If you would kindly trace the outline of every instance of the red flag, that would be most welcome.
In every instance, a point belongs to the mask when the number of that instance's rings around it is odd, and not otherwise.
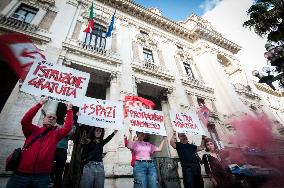
[[[126,117],[128,116],[129,108],[130,106],[135,107],[145,108],[152,109],[155,107],[155,104],[150,100],[137,96],[125,96],[125,105],[124,116]]]
[[[0,38],[0,51],[1,55],[12,69],[17,75],[17,76],[23,80],[24,80],[32,64],[36,61],[41,61],[46,59],[45,57],[33,43],[26,35],[18,33],[10,33],[12,34],[1,35]]]
[[[202,105],[202,106],[197,113],[198,116],[202,123],[206,126],[207,126],[209,118],[209,112],[210,112],[208,108],[204,105]]]

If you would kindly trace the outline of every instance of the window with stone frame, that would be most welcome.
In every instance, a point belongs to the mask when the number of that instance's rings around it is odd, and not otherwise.
[[[189,79],[194,79],[194,77],[191,67],[189,63],[183,63],[186,73]]]
[[[143,49],[144,61],[148,63],[154,63],[153,52],[151,50],[144,48]]]
[[[201,106],[205,105],[205,100],[201,98],[198,97],[197,100],[198,105]]]
[[[96,48],[100,48],[105,49],[106,43],[106,34],[107,30],[106,27],[103,26],[97,23],[95,23],[94,28],[91,33],[86,33],[84,41],[85,44],[88,45],[94,46]]]
[[[21,4],[16,10],[12,16],[11,17],[20,21],[22,21],[26,23],[31,23],[37,13],[39,9],[29,6],[25,4]]]

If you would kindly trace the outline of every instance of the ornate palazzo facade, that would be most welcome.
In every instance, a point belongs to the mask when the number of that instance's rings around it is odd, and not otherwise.
[[[28,35],[39,49],[44,53],[50,62],[74,68],[92,74],[87,92],[88,97],[123,101],[126,95],[136,95],[148,98],[155,102],[158,110],[163,111],[166,116],[165,123],[169,140],[173,132],[169,117],[170,110],[187,112],[188,108],[195,111],[204,103],[211,111],[209,122],[206,131],[208,135],[220,142],[220,147],[228,145],[228,135],[232,134],[232,128],[228,123],[228,119],[235,115],[246,113],[254,114],[254,111],[265,111],[273,121],[277,119],[269,107],[257,93],[255,86],[248,83],[240,62],[234,55],[242,48],[225,38],[207,21],[193,14],[187,20],[177,23],[162,16],[158,9],[147,9],[129,0],[94,0],[94,8],[96,29],[90,35],[82,32],[87,25],[90,1],[72,0],[0,0],[0,34],[19,32]],[[8,96],[0,114],[0,142],[2,143],[0,157],[0,174],[4,177],[8,176],[4,169],[5,158],[13,149],[22,145],[24,140],[23,134],[19,125],[21,118],[28,108],[36,102],[37,98],[19,91],[19,83],[15,83]],[[128,134],[127,125],[124,130],[119,132],[111,142],[105,148],[105,156],[104,160],[106,175],[106,187],[123,187],[132,186],[132,168],[129,164],[131,156],[130,151],[123,146],[123,135]],[[168,141],[162,152],[155,157],[177,157],[176,151],[171,148]],[[114,29],[111,38],[105,38],[105,32],[116,9]],[[54,102],[49,102],[46,109],[56,112],[61,105]],[[155,143],[159,143],[161,138],[153,136],[151,140]],[[40,122],[42,117],[39,113],[34,122]],[[4,182],[3,177],[0,181],[0,186]],[[283,126],[280,120],[278,128]],[[207,183],[206,176],[203,171],[206,185]]]

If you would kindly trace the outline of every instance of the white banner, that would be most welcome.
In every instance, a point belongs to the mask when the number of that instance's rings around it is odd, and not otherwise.
[[[122,129],[123,129],[123,103],[118,101],[116,101],[102,100],[93,98],[85,97],[86,98],[82,98],[82,103],[84,104],[80,107],[78,119],[78,123],[81,123],[87,125],[104,128],[109,128],[117,130]]]
[[[140,132],[148,133],[158,135],[166,136],[166,132],[164,124],[164,116],[163,112],[154,110],[137,108],[133,107],[129,107],[128,117],[129,119],[130,124],[129,125],[131,129]]]
[[[205,133],[199,120],[198,116],[194,112],[190,111],[186,113],[178,112],[172,112],[172,110],[170,114],[171,120],[171,122],[175,130],[179,133],[187,133],[197,135],[205,135]]]
[[[35,62],[32,66],[21,88],[21,91],[37,96],[45,95],[54,100],[62,102],[68,101],[72,102],[76,104],[78,99],[80,100],[85,97],[86,92],[88,85],[90,77],[89,73],[82,72],[74,69],[42,61],[43,62]]]

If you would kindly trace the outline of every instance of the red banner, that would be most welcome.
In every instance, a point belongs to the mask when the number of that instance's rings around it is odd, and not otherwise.
[[[155,104],[150,100],[137,96],[125,96],[125,105],[124,116],[126,117],[128,116],[129,108],[130,107],[138,107],[142,108],[153,109],[155,106]]]
[[[1,55],[17,75],[17,76],[23,80],[24,80],[31,66],[34,62],[45,60],[45,57],[38,49],[33,43],[26,35],[18,33],[14,33],[10,34],[0,35],[0,51]]]
[[[203,104],[197,113],[199,118],[204,125],[207,126],[209,118],[209,112],[210,112],[208,108],[204,105]]]

